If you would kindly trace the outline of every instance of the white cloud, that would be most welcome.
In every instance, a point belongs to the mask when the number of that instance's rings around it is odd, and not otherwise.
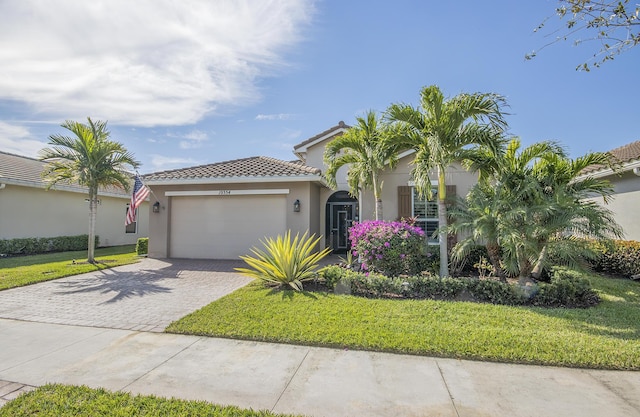
[[[173,169],[196,165],[199,163],[195,160],[190,158],[168,157],[160,155],[155,154],[151,156],[151,164],[154,171],[168,170]]]
[[[34,139],[29,130],[25,127],[0,121],[0,150],[10,153],[31,157],[37,157],[38,152],[43,148],[46,147],[46,143]]]
[[[257,78],[266,75],[282,64],[281,55],[285,48],[299,41],[302,26],[308,23],[313,11],[313,0],[195,0],[184,2],[169,0],[142,0],[133,2],[125,0],[94,1],[56,0],[44,2],[36,0],[0,1],[0,99],[15,100],[31,107],[41,114],[66,119],[79,119],[89,116],[115,123],[142,126],[193,124],[220,106],[252,103],[259,98],[255,83]]]
[[[255,118],[255,120],[289,120],[293,118],[294,116],[293,114],[289,114],[281,113],[279,114],[258,114]]]

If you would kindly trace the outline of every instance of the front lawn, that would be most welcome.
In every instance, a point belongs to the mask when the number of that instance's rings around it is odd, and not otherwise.
[[[266,289],[257,283],[245,287],[173,323],[167,328],[168,332],[298,344],[506,362],[609,369],[640,369],[640,284],[629,280],[606,278],[593,275],[588,278],[603,300],[597,307],[586,309],[550,309],[535,307],[520,307],[452,301],[371,299],[320,292],[297,293],[289,290],[277,291]]]
[[[52,384],[43,386],[19,397],[0,408],[0,417],[18,417],[37,416],[41,417],[112,416],[143,416],[147,417],[182,416],[235,417],[285,417],[289,415],[271,413],[267,411],[257,411],[230,406],[220,406],[201,401],[191,401],[161,398],[153,396],[132,395],[128,393],[118,392],[112,392],[102,389],[91,389],[84,386],[80,387]]]
[[[95,254],[96,264],[86,264],[87,251],[74,251],[4,258],[0,258],[0,290],[27,285],[35,283],[93,271],[137,262],[139,258],[135,251],[135,245],[120,246],[96,249]]]

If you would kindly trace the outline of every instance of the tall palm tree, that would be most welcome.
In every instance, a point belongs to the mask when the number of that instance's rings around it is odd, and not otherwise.
[[[48,163],[42,175],[47,183],[47,190],[59,183],[67,184],[74,183],[88,188],[89,202],[88,262],[95,262],[94,256],[95,246],[95,229],[97,213],[97,201],[98,191],[101,187],[116,186],[128,191],[130,182],[130,172],[126,169],[136,169],[140,164],[120,143],[109,140],[110,133],[106,127],[106,122],[98,121],[94,122],[89,118],[86,124],[69,120],[64,122],[61,126],[73,133],[73,137],[55,134],[49,136],[49,147],[40,150],[40,159]]]
[[[405,104],[392,104],[386,113],[389,120],[400,126],[402,133],[398,140],[406,146],[415,150],[413,177],[419,194],[432,198],[431,173],[435,169],[438,181],[438,192],[437,190],[440,247],[440,276],[449,276],[447,244],[447,219],[445,170],[454,162],[463,161],[470,158],[477,147],[487,147],[497,153],[502,143],[502,134],[507,126],[502,109],[505,104],[504,97],[495,94],[477,93],[469,94],[463,93],[449,99],[445,98],[439,87],[432,85],[421,89],[420,104],[418,108]]]
[[[341,167],[348,165],[347,181],[352,195],[357,197],[361,190],[372,189],[375,201],[375,216],[377,221],[383,219],[383,205],[381,196],[383,183],[380,179],[381,172],[386,168],[393,168],[397,161],[398,143],[390,140],[386,127],[381,125],[380,121],[375,112],[370,109],[365,116],[356,118],[357,123],[342,135],[334,139],[326,145],[324,156],[324,161],[327,167],[325,177],[329,185],[333,188],[337,187],[336,174]]]

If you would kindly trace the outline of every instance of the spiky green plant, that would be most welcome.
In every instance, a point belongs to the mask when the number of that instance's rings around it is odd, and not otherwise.
[[[327,248],[318,252],[314,250],[320,239],[313,235],[309,236],[307,231],[300,238],[299,233],[292,239],[290,230],[284,236],[280,235],[275,238],[266,238],[262,242],[264,250],[253,247],[250,251],[256,256],[239,256],[253,269],[245,268],[234,268],[239,272],[262,281],[267,284],[275,286],[288,285],[296,291],[303,291],[303,282],[314,278],[320,261],[331,251]]]

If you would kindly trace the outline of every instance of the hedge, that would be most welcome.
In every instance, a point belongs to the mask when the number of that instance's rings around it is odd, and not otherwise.
[[[146,238],[138,238],[136,245],[136,253],[139,255],[144,255],[148,254],[148,242],[149,238],[148,237]]]
[[[41,238],[27,238],[5,239],[0,239],[0,254],[7,256],[24,255],[30,255],[42,253],[84,250],[88,250],[88,235],[80,235],[76,236],[65,236]],[[95,236],[95,246],[99,247],[99,236]]]
[[[517,285],[500,282],[492,279],[488,280],[473,278],[443,278],[429,275],[391,278],[380,274],[355,272],[336,266],[327,266],[321,272],[327,286],[331,289],[340,281],[350,287],[352,295],[375,298],[438,299],[472,301],[506,305],[532,305],[544,307],[561,307],[584,308],[598,304],[599,298],[596,292],[592,289],[588,280],[573,272],[558,268],[553,272],[550,283],[538,283],[530,297]]]
[[[592,242],[597,254],[596,258],[590,262],[594,270],[605,273],[630,277],[630,276],[640,274],[640,242],[634,241],[614,240],[609,242],[599,241]]]

